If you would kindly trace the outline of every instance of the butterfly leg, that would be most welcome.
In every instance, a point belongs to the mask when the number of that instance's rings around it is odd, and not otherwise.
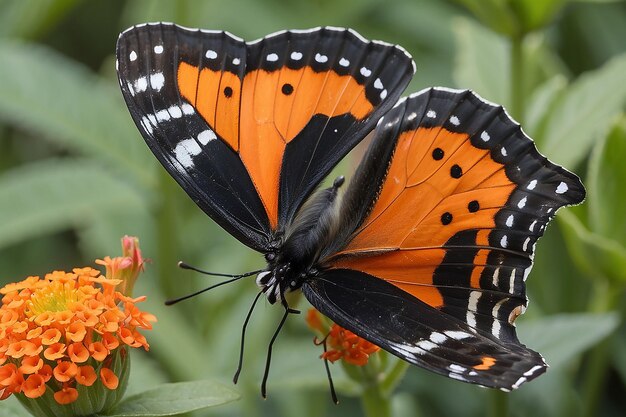
[[[335,390],[328,362],[328,361],[325,356],[324,359],[324,364],[327,375],[332,400],[334,404],[339,404],[338,398]],[[324,353],[328,352],[327,351],[327,337],[325,337],[322,342]]]
[[[263,398],[267,398],[266,392],[266,388],[267,382],[269,375],[273,345],[286,321],[289,314],[299,314],[300,312],[296,310],[289,308],[284,302],[285,306],[285,311],[281,320],[269,343],[265,369],[263,378],[261,386],[261,393]]]
[[[243,358],[245,343],[245,333],[250,319],[255,306],[258,300],[263,293],[264,292],[260,291],[255,298],[248,312],[243,324],[242,329],[239,360],[237,368],[233,378],[233,383],[237,384],[240,373],[242,369],[243,363]]]

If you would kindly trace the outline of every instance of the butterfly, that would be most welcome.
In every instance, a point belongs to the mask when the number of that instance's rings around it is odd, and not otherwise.
[[[342,326],[404,360],[450,378],[509,391],[543,373],[548,368],[541,355],[521,344],[516,335],[514,321],[527,307],[525,282],[532,267],[535,244],[559,207],[581,203],[586,191],[577,176],[547,160],[501,106],[489,103],[471,91],[432,88],[398,99],[416,71],[412,57],[400,46],[367,40],[351,29],[326,27],[278,32],[249,43],[226,32],[188,29],[170,23],[136,25],[121,34],[116,48],[119,83],[132,118],[157,159],[204,212],[239,241],[264,255],[267,264],[255,280],[270,302],[285,306],[282,324],[291,311],[284,294],[299,290],[315,308]],[[329,188],[317,189],[336,164],[372,130],[374,138],[348,184],[339,176]]]

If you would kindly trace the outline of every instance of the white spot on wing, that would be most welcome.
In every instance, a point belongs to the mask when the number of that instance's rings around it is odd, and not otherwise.
[[[434,110],[431,109],[427,111],[426,116],[429,118],[436,118],[437,114]]]
[[[137,53],[135,51],[131,51],[129,55],[129,58],[131,62],[136,60],[137,58]]]
[[[181,106],[182,113],[186,115],[191,115],[195,113],[194,107],[187,103],[186,103]]]
[[[179,106],[173,105],[175,106],[172,106],[168,109],[170,114],[172,118],[178,118],[182,117],[182,110]]]
[[[482,293],[478,291],[471,291],[470,294],[468,304],[468,310],[472,311],[473,312],[477,310],[477,305]]]
[[[144,117],[141,119],[141,123],[144,128],[147,132],[148,134],[152,134],[153,132],[153,125],[150,124],[148,117]]]
[[[537,365],[532,368],[524,373],[523,375],[527,377],[532,375],[537,371],[543,368],[543,366]]]
[[[169,110],[163,109],[165,110],[161,110],[155,113],[156,118],[158,122],[161,122],[169,120],[171,117],[169,112],[167,111]]]
[[[379,79],[381,78],[376,78],[375,82],[374,83],[374,87],[377,89],[383,89],[383,85],[381,80]]]
[[[524,280],[524,283],[527,279],[531,271],[532,267],[532,266],[529,267],[524,270],[523,282]]]
[[[463,372],[467,371],[467,368],[464,367],[456,364],[450,364],[448,367],[449,370],[456,372]]]
[[[444,334],[450,338],[454,339],[455,340],[461,340],[467,338],[472,337],[473,336],[469,333],[462,331],[445,331]]]
[[[150,84],[153,89],[157,91],[161,90],[165,83],[165,79],[163,73],[159,72],[156,73],[151,75],[150,76]]]
[[[163,51],[164,50],[162,45],[155,45],[153,49],[155,54],[161,54]]]
[[[505,147],[502,147],[501,149],[501,153],[503,156],[507,156],[507,152]]]
[[[278,59],[279,58],[277,54],[275,53],[270,53],[272,54],[268,54],[266,58],[268,62],[276,62]]]
[[[414,120],[417,116],[418,115],[415,112],[411,113],[408,117],[407,115],[407,120],[410,121]]]
[[[212,130],[208,129],[198,134],[198,140],[202,145],[206,145],[212,140],[218,139],[217,138],[215,134]]]
[[[234,58],[232,61],[233,64],[235,65],[239,65],[241,61],[239,58]]]
[[[469,296],[468,305],[468,310],[466,316],[466,320],[467,324],[471,327],[476,327],[476,322],[475,313],[474,313],[477,309],[477,305],[479,300],[481,296],[481,292],[476,291],[472,291]]]
[[[530,224],[529,229],[529,231],[532,232],[534,231],[534,228],[537,223],[537,220],[535,220]]]
[[[450,372],[448,375],[450,378],[462,381],[467,381],[467,379],[463,376],[459,374],[454,372]]]
[[[143,92],[147,90],[148,82],[148,81],[146,77],[141,77],[136,80],[134,84],[135,90],[137,92]]]
[[[526,382],[527,378],[523,376],[522,375],[512,386],[512,388],[515,389],[519,388],[519,386],[525,382]]]
[[[444,334],[437,332],[432,332],[429,337],[432,342],[439,344],[443,343],[447,338]]]
[[[291,53],[290,58],[295,61],[299,61],[303,56],[304,55],[300,52],[295,51]]]
[[[428,340],[420,340],[420,341],[416,343],[416,346],[423,350],[428,351],[429,351],[438,347],[439,346],[435,344]]]
[[[537,184],[537,180],[535,179],[534,179],[530,181],[527,187],[528,190],[534,190]]]
[[[494,274],[492,278],[492,284],[497,288],[499,284],[499,272],[500,268],[498,267],[497,267],[494,272]]]
[[[528,247],[528,245],[530,241],[530,237],[527,237],[524,242],[523,245],[522,249],[526,252]]]
[[[192,157],[198,155],[201,151],[199,144],[193,139],[185,139],[178,144],[174,150],[175,156],[178,161],[185,167],[189,168],[194,166]]]
[[[319,62],[320,63],[326,63],[328,60],[328,56],[317,53],[315,56],[315,61]]]
[[[513,225],[514,220],[514,216],[512,214],[508,216],[505,224],[506,224],[507,227],[512,227]]]
[[[216,51],[212,50],[208,49],[205,54],[206,58],[210,59],[214,59],[218,56]]]
[[[568,187],[566,183],[565,182],[561,182],[556,189],[556,193],[559,194],[564,194],[568,189]]]
[[[383,99],[385,99],[387,95],[387,91],[385,88],[380,94],[380,98]]]
[[[480,137],[484,142],[488,142],[490,139],[490,135],[485,131],[483,131],[480,136]]]
[[[343,66],[344,67],[348,67],[350,65],[350,61],[349,60],[345,58],[341,58],[339,61],[339,65]]]
[[[510,294],[514,294],[515,284],[515,278],[516,270],[517,269],[513,268],[510,275],[509,280],[509,292]]]
[[[525,207],[527,201],[527,197],[525,196],[518,202],[517,206],[521,209]]]
[[[365,67],[362,67],[360,70],[361,75],[365,76],[363,77],[369,77],[367,76],[371,75],[371,70]]]
[[[508,244],[508,239],[506,235],[503,235],[500,242],[501,247],[506,248]]]
[[[451,124],[455,125],[456,126],[460,125],[460,121],[458,117],[454,115],[452,115],[449,120]]]

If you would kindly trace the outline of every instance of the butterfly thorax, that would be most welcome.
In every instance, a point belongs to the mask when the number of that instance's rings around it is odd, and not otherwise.
[[[335,241],[337,215],[336,214],[339,202],[338,191],[344,182],[344,177],[338,177],[334,182],[333,186],[315,193],[302,207],[297,213],[293,221],[286,227],[284,232],[278,234],[274,237],[275,249],[265,255],[268,265],[266,270],[258,275],[256,283],[267,296],[269,302],[273,304],[277,301],[283,301],[285,293],[299,289],[306,280],[318,274],[326,254],[327,242]]]

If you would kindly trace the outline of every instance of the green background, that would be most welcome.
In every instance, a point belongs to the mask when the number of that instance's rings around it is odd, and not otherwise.
[[[546,156],[581,175],[589,193],[584,206],[562,210],[537,246],[536,264],[528,282],[530,309],[517,322],[521,340],[544,355],[551,366],[547,374],[509,395],[455,382],[411,366],[391,397],[393,416],[497,416],[623,416],[626,412],[626,345],[624,287],[626,283],[626,8],[624,1],[510,0],[345,0],[264,0],[156,1],[0,0],[0,284],[55,270],[93,264],[93,259],[120,254],[119,239],[125,234],[139,236],[145,256],[151,260],[134,293],[149,295],[144,307],[160,319],[148,336],[151,352],[134,356],[130,392],[137,392],[163,382],[214,379],[228,384],[235,368],[243,319],[257,290],[252,278],[216,290],[173,307],[163,307],[163,301],[209,285],[215,279],[175,268],[179,259],[210,270],[237,273],[265,266],[261,256],[243,247],[206,217],[158,165],[134,126],[118,89],[114,67],[115,42],[120,31],[136,23],[165,20],[193,27],[227,30],[250,41],[276,30],[327,25],[352,27],[366,37],[402,44],[413,56],[419,69],[406,93],[430,86],[471,88],[490,101],[505,105]],[[260,399],[259,390],[267,344],[282,311],[263,302],[252,319],[247,338],[244,370],[238,387],[242,400],[193,415],[246,416],[329,416],[360,415],[362,386],[347,377],[339,365],[332,366],[341,402],[338,407],[331,403],[322,361],[301,315],[290,318],[275,347],[267,402]],[[16,405],[11,400],[0,404],[0,411]]]

